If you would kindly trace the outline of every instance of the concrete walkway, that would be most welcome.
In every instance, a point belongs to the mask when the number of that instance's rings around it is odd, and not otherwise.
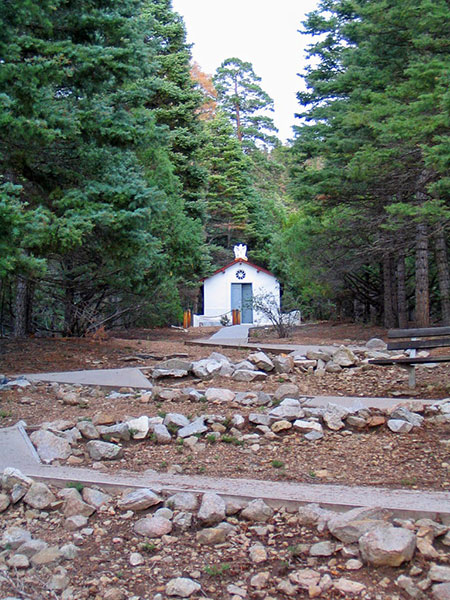
[[[109,369],[87,370],[48,373],[28,374],[23,375],[28,381],[35,381],[54,382],[81,385],[96,385],[104,387],[126,387],[142,389],[152,389],[152,384],[138,368],[122,368],[120,369]]]
[[[76,371],[33,374],[27,374],[23,376],[30,381],[57,382],[78,385],[96,385],[104,387],[118,388],[125,387],[135,388],[144,390],[152,388],[152,384],[138,368],[124,368],[122,369],[111,369]],[[433,404],[435,400],[412,398],[389,398],[330,396],[316,396],[308,398],[304,404],[310,407],[323,407],[330,403],[341,405],[349,408],[362,407],[373,408],[382,410],[392,408],[399,404],[410,404],[417,407],[428,404]]]
[[[335,351],[338,346],[322,345],[310,345],[273,343],[253,342],[248,341],[249,330],[255,326],[249,324],[241,324],[232,326],[224,327],[218,331],[209,338],[203,338],[185,341],[185,345],[194,345],[215,346],[237,348],[244,348],[267,351],[275,354],[296,352],[296,353],[304,355],[309,351],[316,351],[320,349],[324,350]],[[353,350],[358,349],[358,346],[348,346]]]
[[[365,397],[325,396],[315,396],[308,399],[302,406],[315,407],[325,407],[330,403],[335,404],[349,408],[370,408],[382,410],[391,409],[396,406],[401,405],[406,405],[411,406],[411,410],[420,410],[421,406],[434,404],[436,400],[412,398],[401,398]]]
[[[175,493],[181,491],[190,491],[196,493],[213,491],[225,497],[237,500],[262,498],[274,507],[283,506],[293,508],[312,502],[318,503],[327,509],[344,510],[361,506],[372,507],[377,506],[389,509],[397,516],[417,518],[421,517],[438,518],[450,522],[450,492],[406,490],[395,490],[383,488],[355,486],[349,487],[339,485],[274,482],[261,480],[216,478],[185,475],[172,475],[154,472],[142,473],[122,473],[110,474],[86,468],[62,467],[41,464],[21,424],[0,430],[0,472],[7,467],[17,467],[26,475],[36,479],[64,487],[69,482],[79,482],[86,485],[93,485],[113,489],[136,488],[150,488],[158,492]]]
[[[224,327],[212,335],[208,340],[213,341],[226,344],[226,345],[233,344],[240,346],[240,345],[247,344],[248,340],[248,333],[251,326],[250,324],[243,324],[239,325]]]
[[[338,346],[320,345],[283,344],[247,342],[242,339],[215,338],[213,337],[206,339],[185,340],[185,345],[215,346],[241,349],[245,348],[251,350],[260,350],[276,354],[288,354],[295,351],[297,354],[304,355],[309,351],[326,350],[334,352]],[[356,346],[347,346],[353,350],[358,349]]]

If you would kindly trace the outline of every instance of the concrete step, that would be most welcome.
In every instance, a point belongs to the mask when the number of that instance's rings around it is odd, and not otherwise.
[[[41,481],[63,486],[70,482],[79,482],[85,485],[94,485],[109,489],[146,488],[173,493],[181,491],[202,492],[213,491],[227,498],[252,500],[260,497],[274,507],[286,506],[292,509],[308,503],[317,503],[326,508],[334,510],[345,510],[356,507],[381,507],[391,510],[396,516],[418,518],[422,517],[439,518],[450,522],[450,492],[427,490],[405,490],[363,486],[352,486],[321,484],[310,484],[291,482],[277,482],[261,480],[220,478],[186,475],[173,475],[161,473],[142,473],[124,472],[109,474],[86,468],[47,465],[41,464],[21,425],[0,430],[0,471],[7,467],[18,467],[24,474]]]
[[[152,385],[145,375],[137,368],[122,368],[118,369],[105,369],[85,370],[61,372],[30,374],[25,374],[24,377],[30,381],[54,382],[79,385],[96,385],[104,387],[128,387],[142,389],[151,389]]]

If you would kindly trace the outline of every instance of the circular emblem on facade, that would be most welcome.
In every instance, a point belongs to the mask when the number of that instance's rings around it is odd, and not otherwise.
[[[236,278],[240,280],[243,280],[246,276],[246,274],[244,270],[240,269],[236,272]]]

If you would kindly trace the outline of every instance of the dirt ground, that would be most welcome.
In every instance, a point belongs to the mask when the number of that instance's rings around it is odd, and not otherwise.
[[[323,440],[308,443],[299,432],[289,431],[278,435],[275,440],[267,440],[262,436],[256,445],[251,440],[242,445],[231,442],[207,442],[203,451],[194,453],[182,444],[158,445],[150,440],[125,444],[123,459],[104,464],[103,469],[142,471],[148,469],[229,477],[244,477],[317,483],[321,482],[411,488],[450,489],[449,447],[441,442],[450,436],[448,425],[426,425],[408,435],[393,435],[385,426],[359,431],[327,432]],[[155,366],[163,358],[177,355],[197,359],[208,356],[213,350],[219,350],[235,361],[246,358],[250,350],[184,345],[185,340],[212,335],[215,327],[185,331],[174,329],[117,332],[102,339],[33,339],[18,341],[3,341],[0,359],[0,373],[15,373],[132,366]],[[177,411],[190,418],[204,414],[219,414],[229,419],[236,413],[244,415],[258,410],[233,403],[226,405],[187,400],[155,401],[135,393],[131,397],[109,400],[105,390],[81,390],[88,400],[85,408],[63,405],[56,395],[54,384],[39,384],[26,389],[3,392],[0,398],[0,424],[5,427],[23,418],[29,427],[38,427],[42,422],[69,418],[74,424],[81,418],[92,418],[99,413],[113,414],[116,421],[146,414],[151,417]],[[371,366],[367,368],[344,370],[338,374],[327,373],[321,377],[299,371],[288,375],[270,375],[264,382],[250,383],[235,382],[227,378],[219,378],[206,382],[189,378],[181,380],[166,380],[158,385],[182,389],[190,386],[200,390],[215,387],[231,388],[235,391],[260,390],[273,393],[282,382],[294,382],[305,396],[330,395],[398,397],[399,401],[412,396],[403,369]],[[373,336],[384,337],[385,330],[358,325],[321,323],[300,328],[291,339],[292,343],[319,344],[363,344]],[[418,368],[416,395],[422,398],[443,398],[450,395],[450,364],[431,369]],[[80,452],[81,464],[92,465],[87,452]],[[249,426],[244,433],[255,433],[254,428]]]
[[[298,526],[296,516],[278,512],[267,527],[252,526],[240,519],[228,519],[237,529],[230,542],[205,547],[196,540],[197,522],[188,530],[148,541],[133,534],[132,524],[144,514],[122,515],[112,508],[92,516],[85,534],[69,532],[59,511],[28,511],[20,504],[1,514],[0,531],[11,525],[24,526],[35,536],[57,545],[76,540],[79,556],[64,565],[73,590],[70,600],[147,600],[164,597],[166,581],[177,576],[191,577],[202,584],[201,594],[192,597],[219,600],[238,599],[226,588],[231,584],[245,589],[248,600],[282,600],[311,597],[306,590],[286,594],[279,586],[295,570],[309,567],[333,578],[346,577],[365,586],[365,591],[354,596],[333,588],[319,596],[326,600],[360,597],[369,600],[406,600],[410,596],[394,582],[399,575],[414,575],[416,583],[425,576],[430,563],[417,551],[413,561],[399,568],[362,566],[358,571],[348,571],[346,551],[337,549],[331,557],[312,558],[307,552],[311,544],[329,538],[314,528]],[[155,470],[161,472],[258,479],[389,487],[393,488],[450,490],[449,426],[427,423],[408,434],[393,434],[385,426],[339,432],[326,431],[323,439],[309,443],[300,433],[289,430],[272,439],[260,438],[237,443],[230,435],[215,443],[203,438],[201,450],[194,450],[176,441],[160,446],[151,440],[124,442],[122,459],[94,464],[86,449],[86,440],[76,444],[76,465],[93,466],[106,472]],[[250,350],[187,345],[183,342],[213,334],[215,327],[185,331],[176,329],[119,331],[86,339],[54,339],[0,340],[0,373],[10,376],[19,373],[138,366],[156,366],[163,358],[179,356],[200,360],[216,349],[235,361],[246,358]],[[237,413],[244,415],[259,410],[232,403],[225,405],[185,399],[162,400],[130,390],[131,396],[109,399],[110,390],[86,387],[77,389],[84,406],[63,404],[56,385],[43,383],[0,392],[0,427],[6,427],[24,418],[30,431],[46,421],[92,419],[107,414],[116,422],[141,415],[161,416],[174,411],[190,418],[207,413],[230,418]],[[296,383],[304,395],[392,396],[402,400],[412,397],[403,369],[370,366],[317,376],[297,370],[289,375],[270,375],[264,382],[242,383],[219,377],[207,382],[192,379],[166,380],[161,385],[168,388],[194,387],[200,390],[212,387],[273,392],[283,381]],[[306,344],[363,344],[372,337],[386,337],[383,329],[350,324],[322,323],[300,327],[288,342]],[[0,594],[34,600],[61,599],[61,593],[47,590],[45,580],[57,569],[0,572]],[[416,396],[423,398],[443,398],[450,395],[450,364],[431,369],[418,368]],[[260,542],[267,548],[268,560],[258,565],[249,560],[249,547]],[[262,572],[268,573],[268,582],[262,590],[252,587],[252,577]],[[252,341],[279,342],[270,333],[258,330]],[[142,566],[130,567],[130,553],[139,551],[144,558]],[[442,563],[448,562],[447,548],[438,545]],[[249,426],[242,433],[255,433],[255,429]]]

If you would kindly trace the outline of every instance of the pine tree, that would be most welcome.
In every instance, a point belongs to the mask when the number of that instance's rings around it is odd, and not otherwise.
[[[442,166],[446,159],[442,135],[445,119],[445,53],[445,16],[449,12],[444,2],[430,3],[424,0],[413,6],[408,0],[371,2],[322,2],[305,24],[305,32],[321,37],[309,50],[316,63],[305,75],[308,91],[298,95],[305,109],[301,114],[305,123],[298,131],[295,147],[297,161],[294,192],[298,200],[315,198],[315,213],[325,219],[337,209],[357,234],[350,248],[337,240],[336,249],[343,275],[347,280],[360,269],[367,270],[366,260],[373,266],[384,263],[385,294],[397,288],[386,283],[396,272],[389,267],[396,254],[407,255],[416,244],[418,227],[423,223],[432,228],[449,213],[440,197],[446,175]],[[385,298],[385,308],[396,302],[403,293],[394,298]],[[329,241],[337,231],[330,220]],[[423,252],[423,244],[417,244],[418,252]],[[406,307],[399,307],[398,312],[403,314]]]
[[[158,65],[148,33],[154,23],[144,12],[145,4],[139,0],[103,0],[68,2],[28,2],[26,6],[15,0],[1,8],[0,55],[2,59],[2,78],[0,82],[0,170],[7,196],[5,204],[9,217],[20,230],[11,237],[20,240],[20,248],[9,262],[9,273],[15,272],[19,278],[31,275],[27,265],[47,265],[46,276],[40,279],[36,270],[31,274],[38,281],[45,306],[53,305],[52,328],[58,329],[63,318],[65,334],[80,334],[100,321],[109,322],[147,307],[149,317],[176,318],[180,311],[178,289],[180,282],[201,270],[201,228],[185,215],[183,202],[174,202],[182,188],[173,168],[169,140],[147,103],[154,91]],[[166,165],[171,177],[162,185],[161,165]],[[170,214],[170,226],[161,227]],[[155,164],[146,163],[151,154]],[[16,314],[17,322],[24,316]]]
[[[157,123],[168,127],[172,159],[176,167],[175,173],[182,183],[182,194],[188,215],[204,220],[204,211],[203,192],[206,179],[206,174],[199,164],[197,154],[200,144],[201,128],[199,113],[204,98],[196,88],[195,82],[191,76],[191,52],[186,40],[186,31],[182,17],[173,11],[171,0],[147,0],[145,13],[151,20],[151,26],[148,31],[148,39],[154,49],[156,57],[156,70],[152,93],[148,100],[148,106],[154,109]]]
[[[229,256],[229,252],[236,243],[246,240],[246,232],[249,218],[250,206],[254,201],[255,194],[252,188],[250,174],[250,162],[243,152],[240,144],[234,135],[232,128],[224,114],[219,111],[214,119],[206,123],[205,130],[205,142],[201,151],[202,160],[209,174],[206,198],[208,219],[206,224],[208,244],[212,248],[213,256],[219,264],[224,256]],[[227,253],[219,252],[220,248],[227,249]]]
[[[246,150],[250,150],[260,147],[270,148],[278,145],[279,141],[275,135],[277,131],[272,118],[269,113],[273,112],[273,101],[270,97],[260,86],[261,78],[255,74],[252,65],[237,58],[229,58],[222,62],[213,79],[218,95],[219,104],[234,126],[236,136]]]

